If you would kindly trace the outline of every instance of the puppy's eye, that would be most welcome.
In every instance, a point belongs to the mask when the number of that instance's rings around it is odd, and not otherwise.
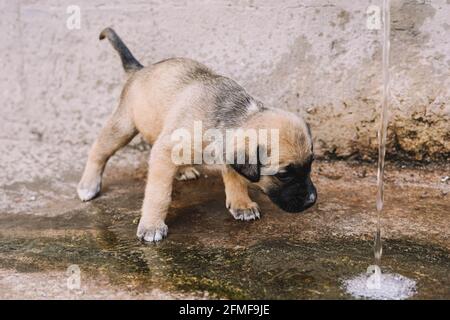
[[[288,181],[292,179],[292,176],[286,171],[281,171],[277,173],[276,176],[279,180],[284,181]]]

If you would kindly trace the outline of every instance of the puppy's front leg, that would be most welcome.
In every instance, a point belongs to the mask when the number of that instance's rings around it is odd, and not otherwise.
[[[222,171],[222,175],[225,187],[226,197],[226,206],[229,210],[235,219],[249,221],[261,218],[260,217],[259,205],[251,200],[248,194],[248,182],[239,174],[231,168],[225,166]]]
[[[142,240],[149,242],[156,242],[161,240],[167,235],[168,229],[165,220],[169,206],[171,201],[172,187],[174,177],[177,171],[177,166],[171,161],[170,152],[163,143],[156,142],[152,148],[149,163],[148,175],[143,206],[142,211],[142,215],[138,226],[137,237]]]

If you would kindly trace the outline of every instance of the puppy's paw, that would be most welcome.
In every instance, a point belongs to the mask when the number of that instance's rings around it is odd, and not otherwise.
[[[251,202],[243,203],[239,203],[235,204],[227,202],[227,207],[228,209],[236,220],[248,221],[253,220],[260,219],[260,212],[258,204],[254,202],[249,201]]]
[[[101,188],[101,179],[97,179],[91,183],[87,183],[82,180],[82,181],[78,184],[77,191],[79,198],[83,201],[87,201],[91,200],[97,196],[100,192]]]
[[[186,167],[179,170],[176,176],[176,179],[179,181],[193,180],[198,178],[200,175],[199,171],[198,171],[193,167]]]
[[[167,225],[163,222],[160,223],[155,225],[151,224],[146,224],[141,221],[138,226],[137,232],[137,236],[139,240],[147,242],[156,242],[160,241],[167,236],[168,230],[168,229]]]

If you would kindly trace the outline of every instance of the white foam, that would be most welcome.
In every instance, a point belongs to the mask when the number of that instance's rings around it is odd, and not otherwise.
[[[357,298],[361,298],[379,300],[403,300],[412,297],[416,292],[416,282],[413,280],[398,274],[393,274],[387,273],[381,275],[379,286],[375,288],[368,286],[368,281],[370,274],[365,273],[344,281],[344,289],[350,294]]]

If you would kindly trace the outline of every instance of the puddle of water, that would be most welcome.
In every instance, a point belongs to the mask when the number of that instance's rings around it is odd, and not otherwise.
[[[224,206],[223,184],[219,178],[200,179],[191,183],[177,185],[174,194],[174,202],[168,217],[169,237],[161,244],[146,246],[135,240],[136,220],[140,215],[142,199],[142,185],[132,183],[120,193],[113,190],[92,202],[72,209],[62,207],[52,216],[29,214],[0,214],[0,270],[21,274],[28,280],[20,286],[28,292],[33,292],[32,280],[40,284],[47,274],[57,273],[64,275],[68,265],[77,264],[81,270],[82,285],[89,286],[89,279],[106,279],[100,287],[109,292],[123,292],[144,296],[154,289],[183,296],[205,297],[204,291],[217,298],[284,299],[350,299],[355,298],[344,289],[342,279],[351,279],[373,262],[367,252],[371,249],[370,234],[374,224],[362,223],[371,219],[371,203],[360,199],[370,199],[372,182],[347,183],[354,177],[331,181],[318,176],[318,185],[323,194],[318,204],[307,213],[299,215],[290,215],[279,211],[264,196],[257,193],[252,195],[265,210],[263,219],[253,223],[240,223],[233,220]],[[389,221],[391,233],[383,243],[384,251],[383,262],[386,273],[399,273],[417,282],[417,293],[412,299],[450,298],[450,281],[449,277],[450,259],[447,237],[448,201],[439,195],[423,199],[419,195],[426,189],[400,188],[390,184],[391,191],[386,194],[391,205],[384,218]],[[420,204],[420,210],[410,212],[404,209],[410,203]],[[46,287],[47,298],[59,298],[59,294]],[[341,172],[350,172],[345,166]]]
[[[353,298],[342,287],[341,277],[349,279],[355,276],[354,270],[363,270],[372,260],[366,254],[370,247],[369,243],[363,239],[337,237],[297,241],[293,231],[277,237],[254,234],[252,244],[246,245],[238,235],[245,231],[231,219],[225,221],[218,220],[215,212],[205,212],[206,216],[200,222],[205,229],[216,230],[213,234],[200,234],[190,232],[199,222],[186,217],[181,224],[173,223],[170,237],[160,244],[147,246],[140,244],[134,237],[136,225],[132,222],[139,214],[139,210],[126,209],[108,201],[99,200],[87,210],[70,212],[63,216],[45,218],[41,217],[14,215],[14,226],[3,221],[12,221],[12,217],[0,218],[0,269],[12,269],[29,274],[36,272],[65,271],[69,265],[76,264],[81,268],[82,278],[106,277],[112,286],[135,292],[146,292],[154,288],[168,292],[192,294],[200,296],[205,292],[217,298],[245,299],[316,299]],[[384,258],[391,269],[417,280],[420,289],[415,298],[450,297],[448,271],[450,264],[449,253],[445,248],[403,240],[387,240],[385,245],[390,255]],[[137,209],[141,202],[131,198]],[[241,230],[235,235],[229,232],[234,228]],[[224,240],[215,242],[218,233]],[[116,201],[123,204],[127,201],[123,198]],[[197,206],[189,211],[198,211]]]

